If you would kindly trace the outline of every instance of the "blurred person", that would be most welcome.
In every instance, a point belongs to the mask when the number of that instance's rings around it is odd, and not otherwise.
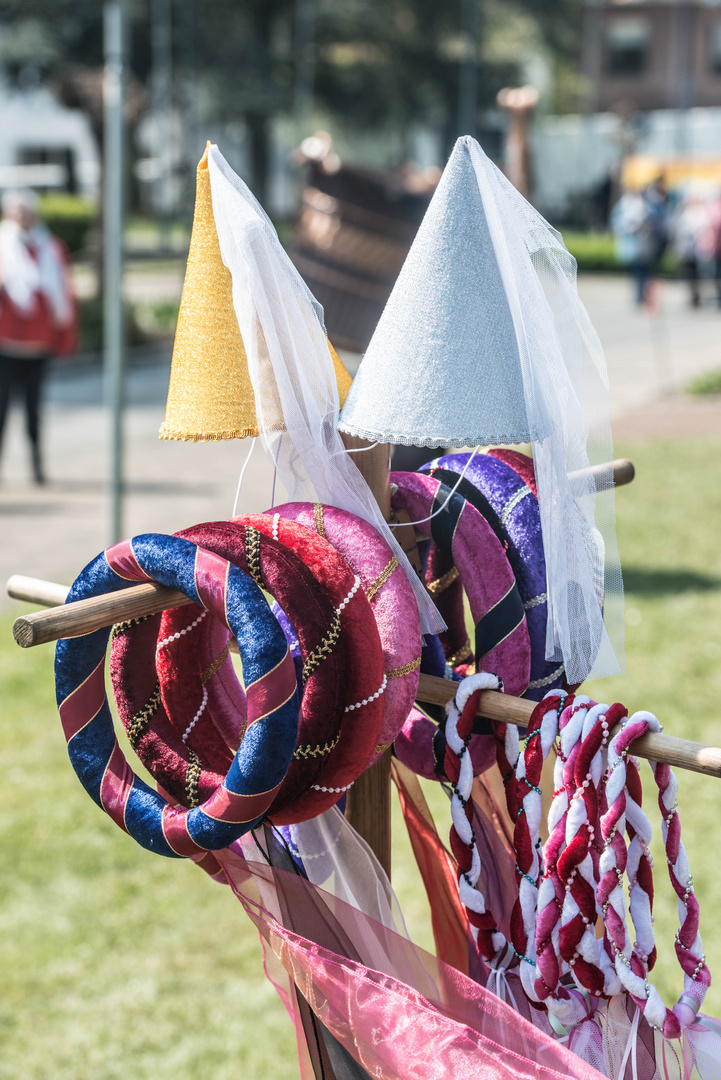
[[[67,248],[38,219],[39,201],[35,191],[25,189],[4,192],[1,200],[2,218],[0,222],[0,449],[11,394],[14,390],[24,397],[27,434],[31,445],[33,477],[37,485],[45,482],[40,440],[40,407],[43,380],[52,357],[69,355],[75,351],[77,335],[77,312],[71,286]]]
[[[721,308],[721,192],[718,192],[709,208],[709,240],[710,256],[713,267],[717,306]]]
[[[689,186],[682,201],[673,229],[673,244],[682,264],[685,277],[689,284],[690,300],[691,306],[697,309],[701,304],[700,280],[703,265],[713,260],[715,253],[714,229],[713,224],[714,214],[713,205],[706,195]]]
[[[641,191],[629,190],[622,193],[611,214],[610,225],[615,238],[617,255],[622,264],[628,266],[635,282],[635,299],[639,306],[649,305],[651,297],[651,281],[658,262],[666,248],[668,241],[668,199],[663,182],[661,178]]]

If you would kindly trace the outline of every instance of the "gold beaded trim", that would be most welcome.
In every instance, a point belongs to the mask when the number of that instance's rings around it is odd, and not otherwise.
[[[313,506],[314,522],[317,533],[323,538],[327,540],[324,524],[324,509],[322,503],[314,503]]]
[[[129,740],[133,749],[136,749],[140,739],[144,733],[151,719],[159,707],[161,700],[161,690],[159,681],[156,681],[156,685],[152,695],[145,706],[137,713],[132,718],[126,729]]]
[[[117,623],[113,626],[111,635],[113,639],[152,617],[153,616],[149,614]]]
[[[198,788],[201,771],[201,762],[197,754],[189,747],[189,759],[185,781],[185,787],[186,801],[189,808],[197,807],[200,803],[199,789]]]
[[[464,644],[456,653],[451,656],[446,658],[446,661],[449,666],[454,667],[460,664],[468,662],[474,658],[473,650],[469,639],[467,638]]]
[[[336,610],[330,626],[325,636],[316,648],[307,656],[302,668],[302,680],[304,685],[311,675],[331,652],[340,637],[341,629],[340,616]]]
[[[339,742],[340,734],[334,740],[329,741],[322,745],[304,744],[297,745],[292,758],[307,760],[307,759],[325,755],[331,752]]]
[[[369,603],[377,593],[389,579],[399,564],[395,554],[387,565],[369,587],[366,593]]]
[[[385,673],[387,682],[393,679],[402,677],[418,669],[421,663],[421,657],[419,657],[402,666],[391,670]]]
[[[229,655],[229,644],[227,644],[222,652],[201,675],[201,684],[204,685],[214,676],[226,661]]]
[[[459,570],[454,566],[441,577],[427,584],[427,591],[434,597],[440,594],[444,591],[454,582],[459,578]]]
[[[384,744],[380,744],[375,747],[374,754],[381,754],[385,752],[391,745],[392,747],[392,742]]]
[[[255,582],[261,589],[265,587],[261,574],[260,561],[260,551],[261,535],[259,531],[253,527],[247,526],[245,530],[245,545],[246,557],[249,573]]]

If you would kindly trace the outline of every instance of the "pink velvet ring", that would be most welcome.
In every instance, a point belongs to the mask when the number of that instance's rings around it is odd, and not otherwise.
[[[283,518],[277,513],[273,515],[249,515],[241,519],[279,541],[302,558],[324,589],[337,613],[346,644],[348,662],[346,674],[346,701],[337,740],[323,758],[323,769],[312,786],[308,785],[304,795],[296,800],[291,812],[281,812],[273,805],[270,816],[275,824],[290,824],[315,816],[332,806],[365,769],[379,743],[383,720],[386,683],[382,645],[370,603],[362,587],[361,579],[329,541],[302,523]],[[297,631],[296,619],[279,597],[280,605]]]
[[[245,695],[228,657],[228,635],[216,632],[212,615],[193,605],[164,612],[162,616],[125,629],[115,643],[111,668],[119,713],[138,755],[164,790],[182,805],[196,805],[217,785],[216,774],[225,772],[244,733]],[[292,763],[267,813],[292,805],[323,773],[323,751],[337,741],[346,702],[346,644],[342,632],[332,632],[338,620],[330,600],[302,559],[257,530],[224,521],[197,526],[182,533],[185,539],[202,536],[209,550],[239,566],[264,588],[276,595],[295,615],[307,673],[301,707],[302,722]],[[312,659],[324,642],[326,646],[321,659]],[[151,676],[157,689],[147,697]],[[310,747],[316,754],[304,754]]]
[[[389,546],[371,525],[357,516],[339,508],[307,503],[288,503],[267,513],[297,521],[317,532],[328,540],[360,578],[362,588],[370,602],[382,645],[386,686],[384,696],[383,720],[378,742],[373,749],[368,765],[376,761],[393,742],[405,723],[416,696],[419,678],[421,650],[421,635],[418,608],[411,585]]]
[[[507,693],[519,696],[527,689],[530,671],[530,643],[525,615],[514,575],[502,546],[489,524],[477,509],[455,493],[441,512],[436,513],[448,497],[448,488],[427,475],[418,473],[391,473],[393,508],[407,510],[420,531],[431,538],[457,569],[468,599],[476,631],[476,669],[499,675]],[[399,759],[416,773],[429,779],[438,778],[438,764],[433,749],[438,727],[414,707],[394,745]],[[493,736],[473,735],[471,742],[471,757],[476,775],[493,763],[495,753]]]

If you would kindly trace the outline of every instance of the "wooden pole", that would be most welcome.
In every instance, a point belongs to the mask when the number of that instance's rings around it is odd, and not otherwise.
[[[16,625],[25,626],[30,619],[29,640],[19,640],[25,647],[63,637],[81,636],[124,619],[146,614],[154,614],[170,606],[179,606],[191,602],[182,594],[152,583],[148,583],[29,615],[16,621]],[[721,749],[663,734],[649,733],[632,743],[633,753],[641,757],[710,776],[721,777]],[[389,819],[390,797],[386,782],[391,767],[388,753],[380,762],[362,776],[351,791],[361,784],[362,796],[353,809],[365,831],[362,835],[389,861],[390,830],[384,824]],[[535,706],[535,702],[492,691],[484,691],[480,697],[478,716],[526,727]],[[15,598],[40,603],[56,603],[68,593],[67,586],[17,575],[8,580],[8,593]],[[452,681],[421,674],[417,698],[418,702],[443,706],[453,697],[458,685]],[[369,808],[376,807],[381,821],[374,821]],[[16,633],[16,641],[24,636]]]
[[[360,776],[348,792],[346,816],[357,832],[366,840],[386,872],[390,877],[391,865],[391,780],[390,775],[391,751],[389,748],[378,762]],[[361,451],[353,454],[353,460],[369,486],[386,520],[390,520],[390,446],[386,444],[375,445],[345,433],[340,433],[346,449]]]

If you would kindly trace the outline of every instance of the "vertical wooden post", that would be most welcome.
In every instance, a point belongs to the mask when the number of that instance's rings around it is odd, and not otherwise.
[[[391,863],[391,787],[390,772],[391,752],[389,748],[378,762],[360,776],[348,793],[346,816],[355,829],[368,843],[386,872],[390,877]],[[379,505],[386,520],[390,519],[390,445],[380,444],[370,449],[364,449],[359,453],[353,453],[354,461],[370,488]],[[371,444],[357,437],[341,433],[342,440],[347,449],[367,448]]]

